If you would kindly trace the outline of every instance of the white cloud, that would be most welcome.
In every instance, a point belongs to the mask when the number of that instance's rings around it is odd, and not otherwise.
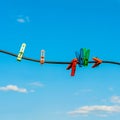
[[[26,22],[25,19],[21,18],[19,18],[18,17],[17,22],[21,23],[25,23]]]
[[[93,106],[84,106],[80,108],[70,112],[68,112],[68,114],[73,115],[83,115],[94,114],[98,116],[105,117],[108,115],[106,114],[116,113],[120,113],[120,106],[112,106],[100,105],[97,105]]]
[[[30,21],[30,20],[29,16],[21,16],[23,15],[19,16],[18,15],[17,22],[22,23],[29,23]]]
[[[42,83],[38,82],[34,82],[32,83],[29,84],[33,86],[43,87],[44,85]]]
[[[18,86],[14,85],[8,85],[4,87],[0,87],[0,90],[3,91],[15,91],[16,92],[27,93],[27,89],[23,88],[19,88]]]
[[[111,98],[111,102],[114,103],[120,103],[120,96],[112,96]]]

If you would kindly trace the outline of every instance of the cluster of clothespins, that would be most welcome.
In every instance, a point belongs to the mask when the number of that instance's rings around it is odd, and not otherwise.
[[[77,64],[80,66],[78,67],[87,66],[88,66],[90,53],[90,50],[85,48],[81,48],[80,51],[75,53],[76,54],[76,58],[73,59],[70,63],[66,69],[68,70],[71,69],[71,76],[74,76],[75,74]],[[22,58],[25,50],[26,45],[24,42],[21,46],[19,53],[17,57],[17,60],[20,61],[21,61]],[[94,57],[93,60],[94,60],[94,64],[93,64],[92,68],[94,68],[101,64],[102,62],[102,60],[98,59],[100,58]],[[43,64],[45,63],[45,52],[46,51],[42,50],[41,51],[40,63]],[[51,65],[53,63],[52,61]],[[54,63],[57,64],[59,63]]]
[[[68,64],[67,70],[71,69],[71,76],[74,76],[75,75],[76,67],[77,63],[79,66],[79,67],[86,66],[88,66],[89,58],[90,54],[90,50],[85,48],[81,48],[80,51],[75,53],[76,54],[76,58],[73,59],[69,65]],[[102,62],[103,61],[98,58],[94,57],[93,59],[95,62],[93,66],[91,67],[94,68],[101,64]]]

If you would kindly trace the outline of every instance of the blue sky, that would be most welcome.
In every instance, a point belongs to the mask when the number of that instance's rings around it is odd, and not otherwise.
[[[92,64],[87,67],[79,68],[77,65],[76,75],[73,77],[70,76],[70,70],[66,70],[67,65],[43,64],[45,65],[24,60],[18,62],[15,57],[0,53],[0,74],[0,119],[3,120],[81,120],[119,120],[120,112],[120,86],[119,88],[120,80],[120,66],[109,64],[102,64],[98,67],[94,69],[91,68]],[[0,17],[1,15],[0,24],[0,49],[18,54],[20,47],[23,42],[27,44],[24,56],[37,59],[40,59],[40,50],[43,49],[46,51],[45,60],[58,61],[71,61],[75,56],[75,51],[77,51],[81,48],[88,48],[91,50],[90,55],[90,60],[94,57],[98,57],[103,60],[120,61],[120,53],[119,55],[120,47],[120,33],[120,0],[73,0],[62,0],[58,1],[52,0],[22,0],[18,1],[14,0],[5,0],[0,2]]]

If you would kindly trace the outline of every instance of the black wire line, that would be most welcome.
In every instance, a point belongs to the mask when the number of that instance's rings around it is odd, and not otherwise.
[[[46,61],[43,63],[54,64],[70,64],[72,62],[67,62],[53,61]],[[18,55],[4,50],[0,50],[1,53],[7,54],[12,56],[17,57]],[[35,62],[40,62],[40,60],[35,60],[37,59],[30,58],[23,56],[22,59],[23,59]],[[114,64],[119,65],[120,65],[120,62],[108,61],[102,61],[102,63]],[[95,61],[88,61],[88,63],[95,63]],[[78,62],[78,64],[79,64],[79,63]]]

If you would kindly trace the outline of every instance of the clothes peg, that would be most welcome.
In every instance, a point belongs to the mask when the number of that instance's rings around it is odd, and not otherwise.
[[[84,64],[84,55],[83,48],[81,48],[80,51],[79,64],[80,62],[79,66],[82,67]]]
[[[44,64],[45,60],[45,50],[41,50],[41,54],[40,63],[43,64]]]
[[[84,63],[83,64],[84,66],[88,66],[88,63],[90,54],[90,50],[85,48],[83,48],[83,57],[84,55],[83,59]]]
[[[20,50],[18,54],[17,59],[19,61],[21,61],[23,55],[25,50],[26,44],[24,42],[21,46]]]
[[[76,66],[78,62],[77,58],[74,58],[71,62],[66,69],[68,70],[71,69],[71,76],[74,76],[75,75],[76,67]]]
[[[102,62],[102,60],[98,59],[100,58],[94,57],[93,59],[95,62],[93,66],[91,67],[94,68],[101,64]]]
[[[75,52],[76,58],[77,58],[79,67],[82,67],[83,65],[83,61],[84,63],[83,58],[83,49],[81,48],[79,52],[77,51]]]

